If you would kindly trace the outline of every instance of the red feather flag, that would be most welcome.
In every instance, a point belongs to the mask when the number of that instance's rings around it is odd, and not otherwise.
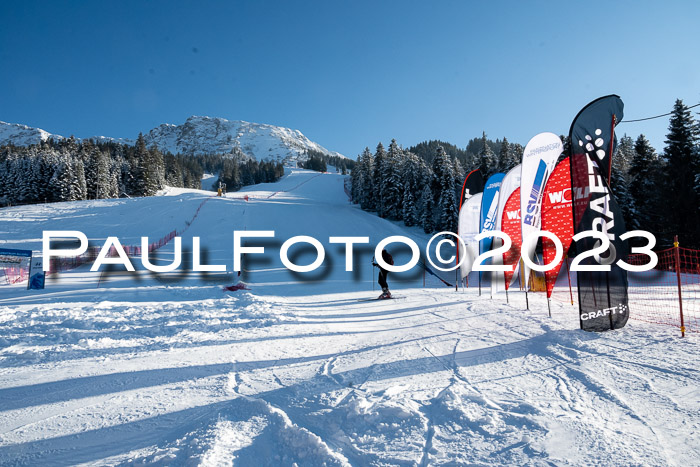
[[[542,202],[541,213],[541,229],[553,233],[561,241],[563,248],[563,254],[561,259],[555,267],[545,272],[545,279],[548,298],[551,297],[552,291],[564,260],[565,260],[574,234],[572,204],[572,197],[569,158],[565,158],[558,163],[547,182]],[[543,238],[543,258],[544,264],[549,264],[555,259],[556,251],[554,243],[547,238]]]
[[[503,255],[503,265],[517,265],[520,258],[522,241],[520,209],[520,188],[518,188],[511,194],[504,207],[501,223],[501,230],[510,237],[512,244],[510,250]],[[508,289],[517,268],[514,267],[514,271],[505,271],[505,288]]]

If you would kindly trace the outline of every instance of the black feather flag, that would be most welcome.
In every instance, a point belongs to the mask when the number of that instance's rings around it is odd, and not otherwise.
[[[611,271],[579,271],[577,275],[581,329],[592,331],[602,331],[624,327],[629,317],[628,289],[627,272],[615,263],[628,255],[628,245],[619,239],[626,231],[621,211],[609,187],[612,159],[616,145],[614,128],[623,119],[623,104],[619,96],[611,95],[595,100],[582,109],[572,123],[570,131],[571,144],[570,167],[574,200],[572,204],[575,234],[593,230],[604,233],[610,241],[610,248],[600,255],[586,257],[580,264],[589,265],[610,264]],[[580,254],[591,251],[600,245],[600,240],[587,236],[576,243],[576,250]]]
[[[483,177],[481,173],[477,168],[468,173],[464,181],[461,195],[459,205],[460,210],[462,206],[468,199],[476,194],[483,192],[484,188],[484,181]]]

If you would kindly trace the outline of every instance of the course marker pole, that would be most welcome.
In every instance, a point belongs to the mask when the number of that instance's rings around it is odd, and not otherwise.
[[[678,290],[678,294],[680,315],[680,323],[681,337],[685,337],[685,331],[683,309],[681,289],[680,261],[678,236],[676,234],[674,237],[674,249],[676,266],[676,270]]]

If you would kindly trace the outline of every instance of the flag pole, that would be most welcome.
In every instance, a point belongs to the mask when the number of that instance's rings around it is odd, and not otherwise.
[[[565,258],[565,262],[567,270],[567,276],[569,285],[570,295],[571,304],[573,307],[574,303],[573,299],[572,290],[570,276],[569,268],[568,263],[568,258]]]

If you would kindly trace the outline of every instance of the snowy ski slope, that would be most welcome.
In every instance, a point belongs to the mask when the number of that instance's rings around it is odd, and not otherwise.
[[[49,279],[46,290],[28,292],[21,287],[0,286],[0,464],[86,465],[295,465],[700,465],[700,377],[698,336],[681,339],[667,328],[632,321],[621,331],[598,334],[579,332],[575,306],[554,300],[551,320],[542,294],[530,294],[531,311],[524,310],[525,298],[519,291],[492,299],[473,288],[457,292],[431,281],[425,289],[420,271],[389,279],[404,300],[361,301],[379,294],[372,290],[371,249],[357,249],[354,273],[346,272],[343,246],[327,244],[329,235],[369,236],[373,245],[388,235],[408,235],[424,246],[428,238],[422,231],[383,220],[348,203],[341,175],[294,170],[280,181],[207,201],[182,237],[188,265],[193,236],[200,236],[208,263],[232,265],[233,230],[276,230],[276,239],[262,241],[267,253],[248,258],[243,276],[251,291],[221,292],[237,279],[231,274],[213,273],[203,277],[188,272],[152,275],[135,259],[136,275],[115,271],[102,276],[83,267]],[[170,189],[160,197],[91,201],[0,209],[0,247],[40,250],[42,230],[80,230],[99,245],[109,234],[136,246],[142,234],[156,239],[175,229],[183,230],[209,192]],[[276,249],[293,235],[312,235],[327,245],[324,269],[308,274],[293,274],[283,267]],[[314,256],[302,249],[291,251],[298,264],[308,264]],[[171,260],[172,243],[157,252],[160,262]],[[408,251],[394,251],[397,261],[406,260]]]

